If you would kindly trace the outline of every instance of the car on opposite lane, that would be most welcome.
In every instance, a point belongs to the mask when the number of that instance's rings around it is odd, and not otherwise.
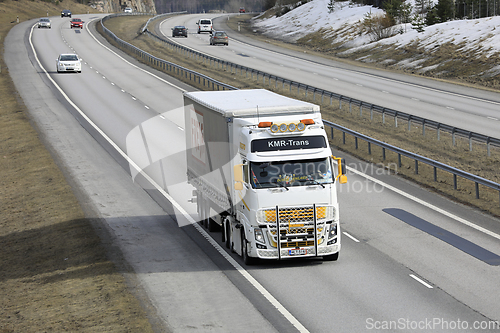
[[[83,24],[84,22],[79,18],[73,18],[70,22],[70,28],[78,28],[82,29],[83,28]]]
[[[39,22],[38,23],[38,28],[51,28],[51,23],[50,19],[46,18],[40,18]]]
[[[65,9],[61,11],[61,17],[67,17],[71,18],[72,15],[70,10]]]
[[[184,26],[176,26],[172,28],[172,37],[181,36],[183,36],[187,38],[188,36],[187,30],[189,30]]]
[[[225,31],[215,31],[211,34],[210,39],[210,45],[223,44],[227,46],[228,44],[229,39]]]
[[[56,60],[56,68],[58,73],[63,72],[74,72],[81,73],[81,59],[75,54],[60,54],[58,58]]]
[[[127,7],[124,9],[124,13],[133,13],[133,9],[131,7]]]

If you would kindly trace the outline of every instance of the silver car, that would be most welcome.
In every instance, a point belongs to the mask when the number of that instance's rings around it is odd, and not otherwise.
[[[51,23],[50,19],[46,18],[40,18],[40,20],[38,22],[38,28],[51,28]]]
[[[56,61],[56,68],[58,73],[63,72],[74,72],[81,73],[81,59],[75,54],[60,54]]]

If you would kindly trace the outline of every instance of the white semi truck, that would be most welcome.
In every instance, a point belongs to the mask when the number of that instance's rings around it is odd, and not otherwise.
[[[186,129],[187,164],[188,182],[196,188],[193,192],[201,221],[211,232],[221,227],[223,243],[243,257],[245,264],[251,264],[257,259],[279,259],[303,257],[322,257],[327,260],[337,260],[341,246],[340,241],[339,210],[337,198],[337,184],[346,182],[345,165],[342,159],[332,156],[321,117],[319,106],[279,95],[264,89],[247,90],[186,92],[184,98]]]

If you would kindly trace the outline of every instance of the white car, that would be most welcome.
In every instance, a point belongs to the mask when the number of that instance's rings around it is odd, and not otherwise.
[[[46,18],[40,18],[39,22],[38,23],[38,28],[51,28],[51,23],[50,19]]]
[[[81,59],[75,54],[60,54],[56,61],[56,68],[58,73],[63,72],[74,72],[81,73]]]
[[[198,28],[198,34],[200,34],[202,32],[207,32],[211,33],[213,31],[213,27],[212,20],[210,19],[201,19],[197,22]]]
[[[124,12],[127,13],[132,13],[133,11],[133,9],[129,7],[128,7],[124,9]]]

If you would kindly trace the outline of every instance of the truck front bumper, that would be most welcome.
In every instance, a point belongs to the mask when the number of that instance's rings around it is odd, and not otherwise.
[[[325,256],[334,254],[340,251],[340,244],[333,244],[335,245],[323,246],[318,246],[317,255],[315,247],[306,247],[298,249],[284,248],[280,250],[280,255],[278,255],[278,249],[256,249],[256,253],[259,258],[264,259],[278,259],[299,258],[310,257]]]

